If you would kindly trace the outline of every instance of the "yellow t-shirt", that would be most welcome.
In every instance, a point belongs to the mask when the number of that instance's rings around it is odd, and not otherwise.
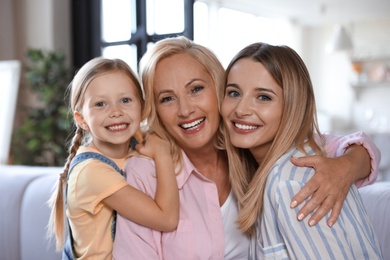
[[[98,160],[94,159],[87,159],[74,167],[69,177],[68,183],[67,202],[67,208],[66,213],[71,227],[77,259],[112,259],[112,253],[113,243],[111,234],[111,230],[113,215],[113,210],[105,205],[102,200],[111,195],[128,184],[123,176],[109,165]],[[80,147],[77,154],[88,152],[99,152],[93,149],[85,147]],[[121,170],[126,159],[115,159],[111,158]]]

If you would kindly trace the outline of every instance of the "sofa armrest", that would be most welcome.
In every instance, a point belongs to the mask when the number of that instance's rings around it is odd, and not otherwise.
[[[61,254],[55,252],[54,245],[49,245],[45,238],[46,228],[50,214],[50,210],[46,204],[59,173],[62,169],[58,167],[15,166],[7,165],[0,165],[0,247],[0,259],[4,260],[25,259],[61,259]]]

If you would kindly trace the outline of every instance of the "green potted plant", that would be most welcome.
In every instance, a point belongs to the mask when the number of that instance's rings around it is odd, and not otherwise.
[[[28,108],[21,127],[14,132],[12,143],[12,154],[14,164],[29,165],[56,166],[63,166],[67,157],[66,143],[72,127],[72,121],[68,114],[68,108],[65,99],[66,88],[70,82],[70,71],[65,65],[65,54],[61,51],[45,51],[38,49],[29,49],[27,53],[27,61],[25,65],[25,75],[33,93],[37,96],[38,103],[36,106]]]

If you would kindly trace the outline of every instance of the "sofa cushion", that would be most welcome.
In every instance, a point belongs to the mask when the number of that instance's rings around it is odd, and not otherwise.
[[[377,183],[360,188],[359,191],[361,196],[367,212],[370,218],[375,232],[380,243],[384,259],[390,259],[390,222],[389,218],[390,214],[390,182],[375,182]]]

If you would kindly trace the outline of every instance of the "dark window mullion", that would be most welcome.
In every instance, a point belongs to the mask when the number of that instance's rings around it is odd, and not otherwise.
[[[146,11],[146,0],[136,0],[136,24],[137,28],[136,33],[132,35],[132,39],[134,37],[135,43],[136,41],[137,51],[137,63],[138,63],[143,54],[146,52],[147,48],[148,41],[149,41],[147,32],[146,28],[147,28],[146,16],[147,18]]]
[[[184,30],[183,35],[188,38],[192,40],[193,40],[194,36],[194,6],[195,0],[184,0]]]

